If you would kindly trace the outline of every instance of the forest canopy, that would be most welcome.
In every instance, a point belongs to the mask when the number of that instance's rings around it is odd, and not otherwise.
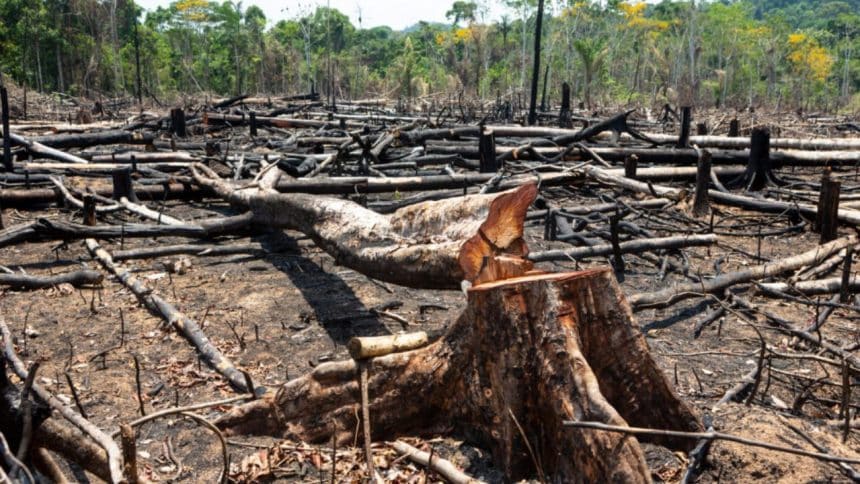
[[[131,0],[0,0],[0,71],[17,83],[45,93],[59,92],[92,97],[136,94],[136,66],[139,59],[143,97],[173,96],[178,93],[224,95],[243,93],[286,94],[316,91],[346,99],[374,96],[409,98],[441,93],[455,93],[492,98],[525,92],[531,75],[537,0],[502,0],[506,11],[499,19],[488,19],[489,1],[454,1],[449,8],[447,23],[421,22],[401,32],[385,27],[362,28],[360,20],[326,7],[292,10],[290,19],[270,19],[252,2],[180,0],[146,13]],[[555,100],[563,82],[570,83],[575,99],[588,106],[606,103],[653,105],[668,102],[693,102],[707,105],[744,107],[757,105],[857,107],[860,75],[860,0],[828,0],[660,1],[546,1],[542,30],[541,81]]]

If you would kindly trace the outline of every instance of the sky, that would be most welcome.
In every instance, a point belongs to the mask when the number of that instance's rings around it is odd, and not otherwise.
[[[442,22],[447,22],[445,12],[449,10],[454,0],[246,0],[242,3],[245,8],[251,5],[257,5],[263,10],[270,24],[285,18],[294,18],[311,12],[319,5],[335,8],[348,16],[354,25],[359,26],[359,10],[361,18],[361,27],[366,28],[385,25],[395,30],[401,30],[415,24],[420,20]],[[160,6],[167,7],[174,0],[135,0],[144,8],[150,10]],[[486,21],[495,20],[504,12],[498,1],[489,1],[490,7]]]

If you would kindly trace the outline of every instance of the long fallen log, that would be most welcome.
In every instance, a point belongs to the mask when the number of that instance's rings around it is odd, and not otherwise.
[[[13,143],[26,147],[29,152],[34,154],[69,163],[82,164],[86,164],[89,162],[82,158],[28,139],[14,133],[10,132],[9,137]]]
[[[843,282],[841,277],[828,278],[813,280],[799,281],[792,283],[783,282],[761,283],[757,284],[757,288],[759,288],[763,294],[779,296],[779,293],[797,293],[809,296],[840,293],[843,287]],[[860,291],[860,276],[852,276],[848,282],[848,289],[853,293]]]
[[[248,228],[252,218],[250,214],[205,220],[195,224],[170,225],[128,224],[118,226],[114,225],[90,226],[54,220],[41,219],[28,223],[16,225],[0,231],[0,248],[24,241],[55,240],[77,240],[89,238],[99,239],[128,237],[133,238],[167,236],[206,238],[227,233],[231,233]]]
[[[234,389],[240,392],[248,392],[247,382],[243,373],[236,369],[232,362],[220,352],[218,348],[214,346],[196,322],[181,312],[149,288],[141,281],[124,268],[114,262],[110,254],[93,239],[86,239],[86,245],[92,256],[99,261],[102,266],[116,277],[127,288],[133,293],[140,302],[152,313],[159,316],[183,335],[197,350],[200,358],[224,377]],[[266,390],[261,387],[257,387],[262,393]]]
[[[770,144],[772,148],[816,151],[821,150],[860,150],[860,138],[803,139],[799,138],[772,138]],[[524,138],[550,138],[569,137],[582,133],[583,130],[544,127],[532,127],[497,125],[487,125],[486,129],[491,129],[497,137]],[[406,131],[401,132],[401,139],[414,144],[433,139],[456,139],[464,137],[477,137],[479,133],[477,125],[468,127],[446,128]],[[705,148],[748,149],[751,140],[747,137],[709,136],[690,136],[690,143]],[[643,132],[642,135],[662,144],[676,144],[679,136],[660,133]],[[590,136],[596,139],[605,140],[613,136],[610,132]],[[625,132],[620,139],[630,141],[634,138]]]
[[[255,119],[259,126],[272,126],[280,128],[319,128],[327,126],[338,126],[337,122],[306,119],[270,117],[256,116]],[[207,112],[203,112],[203,124],[229,124],[235,126],[247,125],[250,121],[250,117]],[[345,121],[346,126],[352,128],[359,128],[365,125],[364,123],[357,123]]]
[[[146,200],[159,200],[192,199],[211,196],[212,192],[201,188],[195,185],[186,185],[178,183],[170,183],[166,184],[135,186],[134,190],[139,199]],[[0,190],[0,204],[4,207],[31,207],[38,204],[60,202],[63,197],[53,188],[35,188],[31,189],[8,189]],[[100,185],[93,188],[93,193],[102,196],[109,197],[113,195],[113,187]],[[74,165],[80,167],[84,165]]]
[[[405,177],[337,177],[308,179],[304,178],[292,179],[287,182],[278,183],[275,188],[280,193],[333,194],[380,193],[464,188],[486,183],[495,178],[496,173],[471,173],[465,174]],[[581,178],[577,175],[566,173],[547,173],[539,177],[531,175],[521,175],[503,179],[496,188],[503,190],[538,181],[547,186],[562,185]]]
[[[590,149],[605,159],[611,161],[621,161],[630,156],[636,156],[642,162],[661,164],[696,164],[698,157],[696,150],[691,148],[663,148],[591,146]],[[785,150],[770,152],[770,158],[776,166],[829,166],[852,165],[860,161],[860,151],[814,151]],[[584,150],[578,148],[529,146],[527,151],[521,147],[516,148],[496,145],[496,156],[508,155],[513,151],[517,151],[517,159],[534,159],[530,151],[545,157],[553,157],[565,152],[578,158],[588,157]],[[467,145],[443,144],[428,144],[426,152],[439,155],[459,155],[471,158],[477,158],[479,154],[476,142]],[[749,150],[723,150],[715,149],[711,151],[713,164],[747,164],[749,157]]]
[[[620,253],[639,253],[647,251],[680,249],[686,247],[711,245],[717,242],[717,236],[713,234],[704,234],[702,235],[690,235],[648,239],[643,239],[626,241],[619,244]],[[590,257],[605,256],[613,253],[613,247],[610,243],[592,246],[534,252],[527,255],[528,259],[534,262],[574,260],[578,260]]]
[[[22,274],[4,274],[0,273],[0,286],[7,286],[16,290],[30,290],[56,286],[62,284],[70,284],[75,287],[90,286],[98,285],[102,282],[103,278],[102,274],[98,271],[84,270],[79,270],[61,274],[42,276]]]
[[[760,280],[771,277],[812,264],[822,261],[845,248],[855,246],[858,242],[858,237],[854,235],[838,239],[816,247],[806,252],[774,262],[754,266],[738,271],[722,274],[712,279],[692,283],[680,284],[674,287],[652,292],[637,293],[629,297],[630,303],[635,309],[641,309],[655,307],[666,307],[686,299],[714,293],[720,294],[725,289],[733,285]]]
[[[196,182],[213,190],[233,205],[249,209],[254,222],[269,226],[298,230],[309,237],[340,264],[376,279],[412,287],[444,289],[457,289],[466,277],[458,261],[461,247],[468,237],[472,237],[485,222],[496,225],[500,237],[495,239],[489,228],[481,229],[498,248],[519,247],[518,237],[522,236],[522,221],[537,192],[536,184],[529,184],[503,194],[473,195],[412,205],[385,215],[374,212],[348,200],[297,193],[284,194],[265,187],[237,189],[203,165],[194,165],[192,169]],[[500,214],[500,219],[488,219],[494,205]],[[509,234],[519,234],[510,239]]]
[[[101,145],[120,144],[151,144],[154,139],[153,133],[145,132],[131,132],[123,130],[112,130],[87,133],[63,134],[33,137],[30,141],[46,146],[59,149],[78,148],[82,148]]]
[[[708,194],[712,203],[727,205],[770,213],[796,213],[815,220],[818,206],[793,202],[786,202],[753,197],[709,189]],[[608,170],[593,166],[586,166],[572,172],[582,172],[587,177],[599,182],[614,186],[618,186],[632,191],[654,196],[666,198],[678,201],[688,195],[686,191],[681,189],[649,183],[645,183],[616,174]],[[846,209],[840,209],[837,214],[838,220],[854,226],[860,226],[860,210]]]

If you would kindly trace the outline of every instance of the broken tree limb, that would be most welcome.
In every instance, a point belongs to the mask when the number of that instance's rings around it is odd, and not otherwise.
[[[822,261],[844,248],[855,246],[858,242],[857,236],[852,235],[821,245],[803,253],[774,262],[753,266],[743,270],[722,274],[710,280],[703,280],[699,282],[681,284],[675,287],[653,292],[638,293],[630,296],[630,303],[634,308],[639,309],[654,307],[666,307],[682,300],[711,293],[721,293],[723,289],[727,288],[733,285],[764,279]]]
[[[70,284],[75,287],[90,286],[99,285],[104,278],[100,272],[88,270],[79,270],[62,274],[43,276],[37,276],[22,274],[0,274],[0,286],[8,286],[13,289],[18,290],[30,290],[56,286],[62,284]]]
[[[198,224],[166,225],[135,224],[90,226],[54,220],[40,219],[33,222],[17,225],[0,231],[0,248],[24,241],[55,240],[77,240],[89,238],[102,239],[129,237],[139,238],[144,237],[171,236],[202,238],[207,238],[222,234],[231,233],[248,228],[252,218],[250,214],[204,220]]]
[[[621,253],[640,253],[646,251],[679,249],[686,247],[711,245],[717,242],[717,236],[713,234],[701,234],[648,239],[640,239],[621,242],[619,246]],[[535,262],[574,260],[578,260],[589,257],[605,256],[613,253],[612,244],[601,244],[601,245],[542,251],[528,254],[528,259]]]
[[[400,454],[405,456],[419,465],[431,468],[435,472],[442,476],[447,481],[453,484],[483,484],[483,481],[471,477],[461,471],[453,464],[449,461],[420,450],[404,442],[398,440],[392,443],[392,448]]]
[[[29,152],[35,155],[40,155],[49,158],[69,163],[85,164],[89,163],[87,160],[52,147],[46,146],[42,144],[11,132],[9,134],[10,140],[16,144],[26,147]]]
[[[647,482],[649,473],[636,440],[562,429],[562,422],[575,417],[621,425],[628,424],[697,431],[702,428],[694,414],[674,393],[648,353],[647,346],[610,269],[599,269],[576,273],[538,274],[477,285],[468,291],[468,307],[442,338],[429,346],[406,353],[397,353],[369,360],[372,423],[376,438],[390,438],[443,425],[488,447],[497,466],[513,481],[533,474],[534,467],[525,450],[521,435],[507,414],[512,412],[542,459],[543,470],[551,482]],[[356,361],[321,364],[310,374],[285,384],[276,394],[232,409],[216,423],[231,434],[246,433],[274,434],[311,442],[327,442],[333,434],[340,443],[353,440],[354,407],[359,393]],[[660,442],[674,446],[680,442],[669,439]]]
[[[102,266],[118,278],[121,283],[130,290],[149,311],[165,320],[184,336],[199,352],[199,356],[211,367],[217,371],[239,392],[247,392],[246,380],[241,371],[237,370],[231,361],[227,358],[214,346],[195,321],[182,313],[171,304],[156,294],[141,281],[125,269],[114,262],[110,254],[93,239],[86,239],[86,245],[92,256],[98,260]],[[265,391],[263,387],[258,389]]]
[[[88,436],[98,443],[107,455],[109,470],[110,481],[116,483],[122,482],[122,462],[120,449],[110,437],[79,414],[73,411],[35,381],[32,385],[32,391],[55,411]],[[27,376],[27,371],[23,363],[15,353],[11,334],[2,317],[0,317],[0,334],[3,338],[4,344],[3,350],[5,358],[10,364],[16,375],[24,381]]]
[[[838,294],[844,287],[842,276],[824,279],[801,281],[790,283],[783,282],[761,283],[756,285],[764,294],[771,295],[778,295],[778,293],[797,293],[809,296],[832,294]],[[848,289],[853,292],[860,290],[860,276],[854,276],[849,279]]]
[[[457,289],[465,277],[458,260],[460,248],[467,238],[477,233],[480,225],[492,216],[491,206],[506,194],[474,195],[412,205],[386,215],[374,212],[348,200],[294,193],[285,194],[266,188],[237,189],[204,166],[196,164],[193,170],[195,180],[235,205],[248,209],[255,223],[297,230],[311,237],[318,246],[334,257],[337,263],[377,279],[411,287]],[[517,229],[521,232],[526,209],[522,208],[519,219],[501,218],[498,230]],[[536,186],[532,184],[507,193],[521,193],[522,199],[529,198],[525,208],[536,196]],[[496,209],[503,211],[506,207],[501,203]]]

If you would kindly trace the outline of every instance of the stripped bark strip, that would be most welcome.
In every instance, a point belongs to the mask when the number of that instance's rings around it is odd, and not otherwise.
[[[121,283],[129,289],[145,307],[174,327],[198,350],[200,358],[227,379],[233,388],[240,392],[247,392],[244,375],[216,348],[200,328],[196,322],[179,311],[171,304],[156,294],[127,270],[114,262],[112,256],[93,239],[86,239],[86,245],[92,256],[98,260],[104,267],[119,279]]]

